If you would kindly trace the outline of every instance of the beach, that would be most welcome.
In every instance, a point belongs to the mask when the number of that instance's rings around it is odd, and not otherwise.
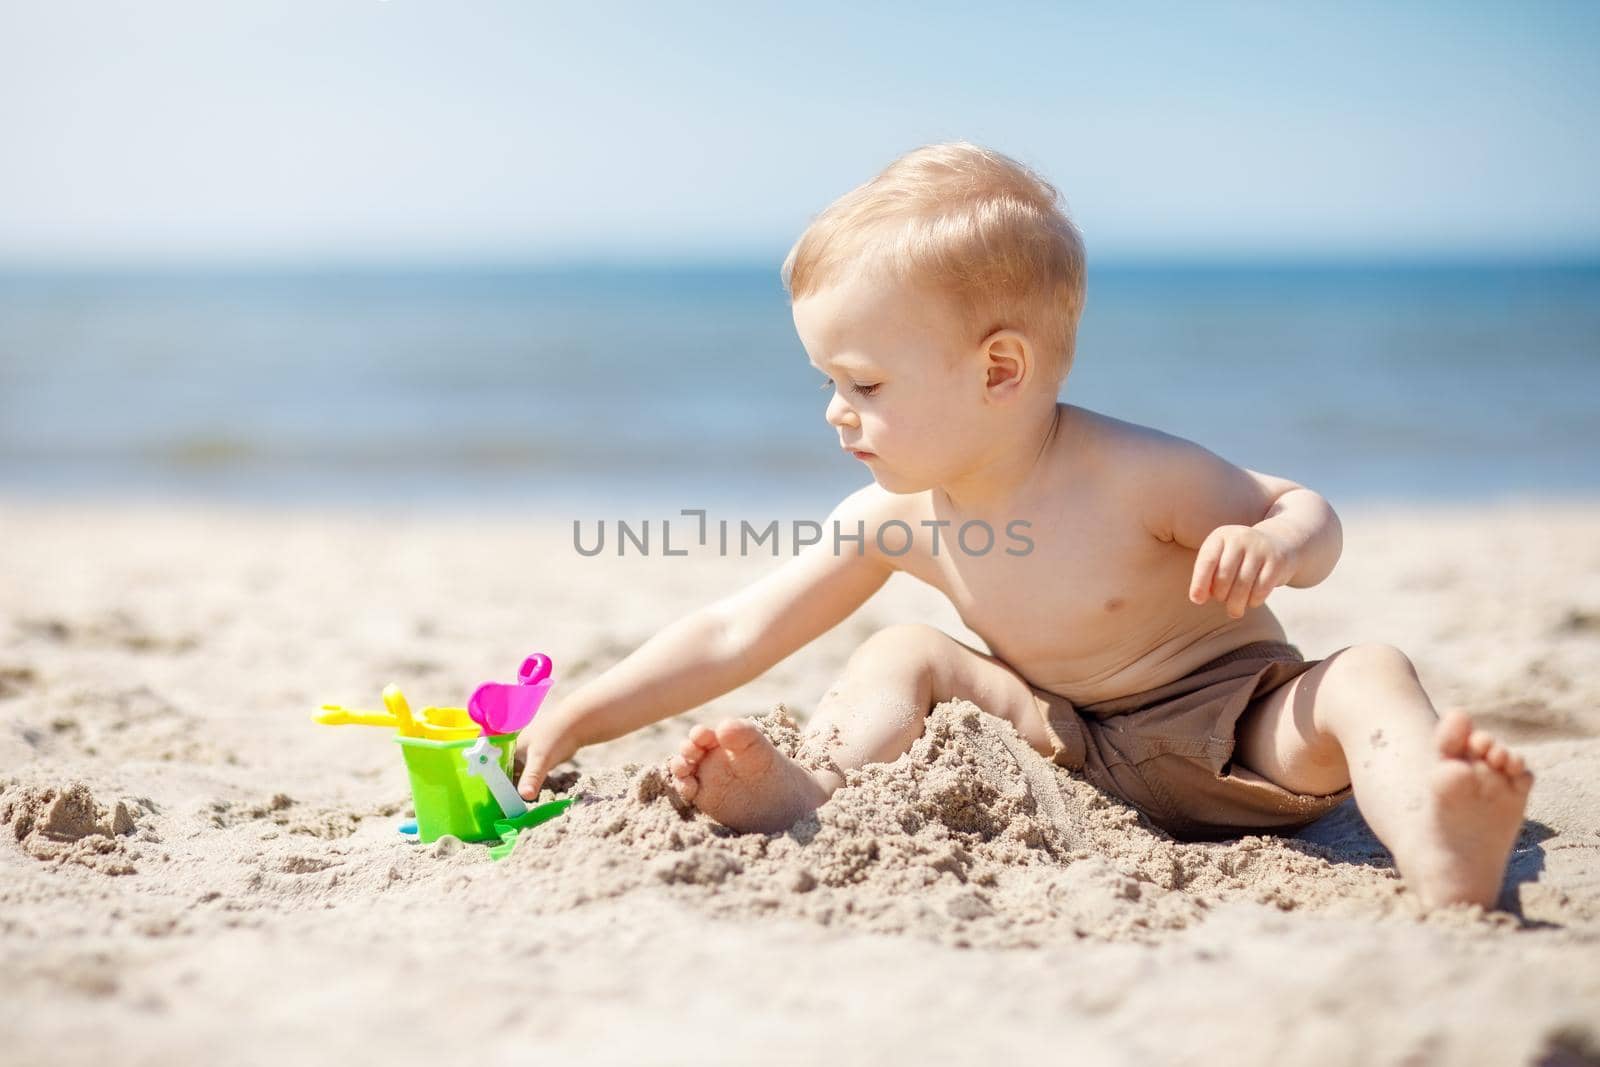
[[[772,557],[578,555],[570,524],[530,512],[470,519],[394,506],[387,517],[316,508],[15,499],[0,504],[0,1024],[8,1062],[82,1064],[325,1062],[870,1063],[1045,1057],[1087,1063],[1483,1063],[1595,1063],[1600,1037],[1600,503],[1536,501],[1347,510],[1345,558],[1322,587],[1277,592],[1270,602],[1308,658],[1363,640],[1405,648],[1440,708],[1461,708],[1514,741],[1538,777],[1499,911],[1456,908],[1424,914],[1349,804],[1298,836],[1181,845],[1025,747],[1012,731],[962,700],[939,707],[907,757],[859,772],[818,815],[783,835],[732,835],[673,804],[660,769],[689,723],[754,714],[778,737],[791,736],[862,638],[893,621],[926,621],[974,641],[938,596],[899,575],[852,618],[749,685],[689,714],[580,754],[550,784],[588,798],[555,823],[527,832],[504,862],[453,838],[418,845],[395,831],[411,802],[392,731],[314,725],[321,702],[373,707],[384,684],[399,683],[413,704],[459,705],[481,680],[510,680],[529,651],[551,655],[559,694],[602,671],[666,623],[777,566]]]

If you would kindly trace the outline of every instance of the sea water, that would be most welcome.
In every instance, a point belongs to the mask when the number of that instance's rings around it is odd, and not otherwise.
[[[779,500],[798,512],[821,512],[871,475],[840,449],[823,416],[828,397],[796,337],[775,262],[755,264],[436,269],[424,268],[0,273],[0,491],[441,504],[650,503],[653,507],[736,506]],[[1600,266],[1123,266],[1096,267],[1064,400],[1190,438],[1242,465],[1293,478],[1339,501],[1467,499],[1596,492],[1600,477]]]

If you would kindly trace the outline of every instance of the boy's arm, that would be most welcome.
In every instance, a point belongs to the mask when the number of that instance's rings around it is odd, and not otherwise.
[[[1191,442],[1165,436],[1154,448],[1143,484],[1147,528],[1157,537],[1197,551],[1189,589],[1190,600],[1201,605],[1211,598],[1226,603],[1231,616],[1241,617],[1247,609],[1261,605],[1276,586],[1309,587],[1331,574],[1342,549],[1342,527],[1336,514],[1322,496],[1288,479],[1240,468]]]
[[[886,493],[873,484],[842,501],[824,524],[824,538],[766,577],[665,627],[623,660],[535,719],[519,739],[520,793],[532,800],[549,769],[571,757],[579,748],[624,735],[640,727],[703,704],[751,680],[846,618],[884,584],[894,567],[873,551],[873,533],[866,534],[864,554],[833,550],[832,521],[851,532],[859,519],[875,530],[877,503]]]

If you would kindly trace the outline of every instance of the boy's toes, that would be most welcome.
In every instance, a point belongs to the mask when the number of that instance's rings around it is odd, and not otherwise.
[[[1468,752],[1471,757],[1478,760],[1484,760],[1490,748],[1494,742],[1492,735],[1482,729],[1476,729],[1471,732],[1468,742]]]
[[[697,724],[690,729],[685,744],[691,744],[703,751],[709,751],[718,745],[717,734],[710,728],[702,724]]]
[[[1527,773],[1524,760],[1493,735],[1481,729],[1472,729],[1467,741],[1466,758],[1476,763],[1481,773],[1489,775],[1484,779],[1486,786],[1491,779],[1510,783],[1514,788],[1522,789],[1531,784],[1532,776]]]
[[[696,766],[679,756],[674,756],[668,761],[674,789],[685,802],[691,802],[699,789],[699,781],[695,774]]]
[[[1467,756],[1471,724],[1469,717],[1461,711],[1449,711],[1439,722],[1436,727],[1436,739],[1441,755],[1447,758],[1459,759]]]
[[[1505,753],[1502,765],[1496,768],[1503,777],[1510,782],[1512,788],[1521,791],[1525,791],[1531,787],[1534,776],[1527,770],[1525,762],[1519,754],[1500,746]]]
[[[1485,757],[1485,761],[1489,767],[1502,774],[1506,773],[1510,754],[1502,744],[1497,741],[1491,744]]]
[[[717,726],[715,733],[715,742],[728,750],[730,755],[736,758],[754,746],[764,742],[765,737],[750,719],[728,719]]]
[[[678,755],[692,767],[698,764],[707,754],[708,748],[700,745],[690,738],[685,738],[680,744]]]

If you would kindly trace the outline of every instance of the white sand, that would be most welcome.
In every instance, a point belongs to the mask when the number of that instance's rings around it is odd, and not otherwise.
[[[385,731],[311,725],[321,700],[373,707],[383,683],[400,682],[414,703],[459,704],[478,681],[509,678],[529,650],[554,657],[559,691],[602,670],[664,623],[773,567],[772,559],[578,557],[567,525],[419,517],[390,528],[353,516],[1,502],[0,520],[0,1063],[369,1062],[908,1062],[1017,1057],[1097,1063],[1453,1063],[1597,1062],[1600,1030],[1600,507],[1573,504],[1346,514],[1346,559],[1323,587],[1275,594],[1273,603],[1308,656],[1367,639],[1407,648],[1441,707],[1462,707],[1518,741],[1539,778],[1503,899],[1508,912],[1421,912],[1349,805],[1297,838],[1181,846],[1143,827],[1135,814],[1037,758],[1006,728],[961,702],[941,707],[910,757],[860,773],[815,819],[775,838],[731,835],[674,808],[656,770],[690,720],[791,709],[802,721],[858,641],[888,622],[923,619],[971,638],[933,593],[899,579],[841,627],[748,687],[684,718],[586,753],[557,781],[598,799],[528,836],[506,863],[491,863],[480,846],[410,845],[394,829],[409,803],[402,765]]]

